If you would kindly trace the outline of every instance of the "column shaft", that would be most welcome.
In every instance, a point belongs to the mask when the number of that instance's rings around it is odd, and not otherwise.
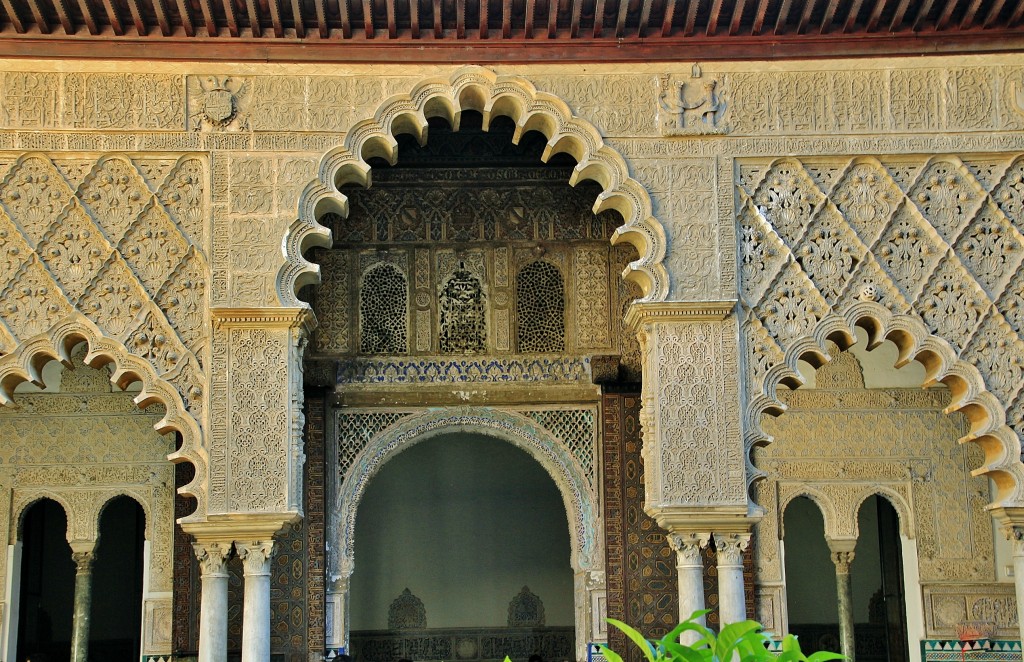
[[[836,581],[838,601],[838,609],[841,652],[850,662],[854,662],[855,651],[854,638],[854,625],[850,576],[848,566],[844,573],[837,565],[836,576]]]
[[[244,565],[244,583],[242,662],[266,662],[270,657],[270,565],[274,544],[272,540],[247,543],[236,543],[236,548]]]
[[[704,570],[701,549],[707,546],[711,533],[672,533],[668,538],[670,545],[676,551],[679,601],[679,615],[680,621],[686,620],[696,611],[705,609],[704,588]],[[680,642],[687,645],[700,639],[698,632],[686,631],[680,637]],[[702,615],[696,622],[706,626],[706,618]]]
[[[72,662],[87,662],[88,654],[91,608],[91,574],[94,557],[93,547],[86,551],[73,551],[72,556],[76,566],[72,632]]]
[[[750,533],[734,533],[732,534],[718,534],[714,535],[717,552],[717,560],[719,583],[719,606],[720,622],[722,626],[747,619],[743,572],[743,553],[749,544]]]
[[[199,649],[199,662],[226,662],[227,648],[228,575],[226,569],[226,562],[231,550],[231,542],[224,543],[193,544],[201,569],[201,591]]]

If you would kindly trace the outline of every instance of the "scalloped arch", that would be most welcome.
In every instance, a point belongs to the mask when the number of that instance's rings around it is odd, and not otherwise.
[[[340,530],[336,534],[339,541],[329,561],[328,576],[336,578],[350,574],[354,567],[354,539],[356,511],[369,482],[391,458],[421,442],[455,432],[467,432],[480,434],[509,443],[525,451],[542,466],[558,487],[566,509],[572,550],[571,564],[577,571],[588,570],[601,565],[599,544],[601,523],[598,515],[597,498],[586,481],[582,467],[550,434],[531,419],[512,412],[483,408],[447,408],[442,410],[432,410],[402,419],[373,438],[359,454],[348,471],[333,505]]]
[[[173,431],[181,435],[182,443],[179,449],[167,456],[173,463],[190,462],[195,468],[195,478],[188,484],[178,489],[178,493],[197,499],[197,509],[184,519],[191,521],[204,520],[206,511],[205,479],[207,471],[206,453],[203,448],[201,427],[186,409],[176,388],[158,376],[149,362],[134,355],[118,341],[105,336],[90,320],[77,313],[73,317],[53,326],[46,332],[24,342],[13,352],[0,358],[0,406],[15,404],[14,390],[18,383],[28,381],[43,387],[42,368],[49,361],[56,360],[67,366],[72,366],[71,353],[75,345],[85,341],[88,349],[83,361],[91,367],[98,368],[111,363],[115,366],[110,381],[121,388],[137,381],[143,385],[134,400],[142,409],[157,402],[165,408],[164,416],[153,426],[161,434]]]
[[[825,340],[831,340],[842,350],[848,350],[856,341],[854,327],[860,327],[868,333],[868,348],[872,349],[885,340],[892,340],[899,350],[897,368],[914,359],[925,365],[926,385],[942,382],[950,389],[952,400],[945,412],[963,412],[970,424],[970,431],[959,443],[974,442],[981,447],[985,456],[983,464],[972,471],[972,475],[986,475],[996,486],[996,496],[989,508],[1024,506],[1024,465],[1021,461],[1021,443],[1015,432],[1006,424],[1005,407],[986,387],[982,375],[976,367],[959,358],[948,341],[932,334],[920,319],[909,315],[895,314],[880,304],[870,301],[859,301],[847,307],[842,314],[832,313],[822,318],[809,334],[790,342],[783,361],[767,371],[761,393],[751,393],[743,424],[747,431],[748,467],[754,467],[748,451],[754,447],[774,441],[760,426],[763,414],[777,415],[787,409],[775,395],[780,384],[801,385],[797,361],[810,359],[813,365],[832,359],[825,347]],[[767,477],[763,471],[755,468],[748,476],[749,483]]]
[[[568,182],[573,185],[590,178],[603,188],[594,205],[594,212],[616,209],[626,222],[613,233],[612,244],[627,242],[635,247],[640,257],[628,266],[622,276],[640,286],[645,301],[665,301],[669,291],[669,276],[663,263],[667,246],[665,229],[652,214],[652,205],[648,191],[629,175],[627,164],[620,154],[605,144],[598,130],[589,123],[574,116],[566,103],[553,95],[537,91],[533,84],[522,77],[499,75],[485,68],[473,67],[456,70],[449,78],[431,78],[420,82],[407,94],[393,96],[384,102],[369,119],[356,123],[344,138],[343,144],[327,153],[320,162],[317,178],[306,185],[298,201],[298,218],[289,228],[282,242],[286,261],[277,274],[276,287],[282,306],[308,307],[296,294],[305,285],[319,283],[319,267],[302,257],[312,246],[330,247],[330,231],[317,220],[329,211],[347,217],[348,200],[338,189],[343,184],[371,185],[369,159],[376,157],[396,164],[398,155],[396,135],[411,134],[423,145],[428,139],[428,118],[443,117],[458,131],[462,111],[470,110],[482,113],[485,131],[495,117],[504,116],[515,121],[514,144],[528,131],[540,131],[548,139],[542,157],[545,162],[557,153],[568,153],[578,161]]]

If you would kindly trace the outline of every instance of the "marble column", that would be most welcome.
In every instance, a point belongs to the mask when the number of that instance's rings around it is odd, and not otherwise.
[[[95,557],[95,542],[85,545],[73,543],[72,557],[76,566],[72,629],[71,662],[88,662],[88,653],[91,612],[92,567]]]
[[[194,543],[193,548],[200,563],[201,575],[201,591],[199,649],[199,662],[225,662],[227,654],[227,646],[228,574],[226,568],[226,563],[231,550],[231,542],[217,542],[213,543]]]
[[[1013,545],[1013,561],[1016,602],[1019,610],[1018,615],[1024,610],[1024,526],[1014,526],[1004,527],[1004,533]],[[1018,617],[1021,641],[1024,641],[1024,618]]]
[[[743,553],[748,546],[751,538],[749,533],[714,534],[715,545],[717,552],[717,563],[719,582],[719,606],[720,622],[722,626],[732,623],[747,620],[743,572]]]
[[[850,662],[854,662],[855,652],[854,621],[850,575],[850,566],[854,559],[854,549],[856,545],[856,540],[841,540],[827,539],[828,544],[831,551],[831,558],[835,566],[841,652]]]
[[[270,659],[270,568],[274,545],[274,540],[264,540],[242,543],[236,541],[236,549],[244,567],[244,598],[243,611],[242,662],[265,662]]]
[[[704,588],[704,569],[701,551],[709,542],[711,533],[686,533],[670,533],[667,540],[676,553],[677,565],[680,621],[687,619],[696,611],[705,609]],[[697,632],[687,631],[680,636],[680,643],[690,644],[701,638]],[[706,618],[702,616],[695,622],[706,626]]]

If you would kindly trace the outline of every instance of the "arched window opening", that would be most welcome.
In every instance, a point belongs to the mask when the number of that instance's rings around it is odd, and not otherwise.
[[[851,572],[852,598],[855,635],[858,659],[876,658],[889,662],[905,662],[908,658],[908,647],[901,544],[898,513],[886,498],[875,495],[865,500],[858,511],[859,536]]]
[[[69,660],[70,655],[73,615],[75,568],[67,538],[67,516],[62,506],[53,500],[43,499],[30,506],[23,517],[21,530],[22,554],[20,584],[17,659]]]
[[[799,637],[803,651],[808,653],[820,650],[839,651],[839,617],[835,570],[826,541],[822,514],[817,505],[808,497],[797,497],[790,502],[784,511],[786,596],[789,618],[789,632]]]
[[[565,350],[565,294],[563,277],[557,267],[545,261],[538,260],[523,267],[517,275],[516,288],[516,298],[518,318],[518,351],[522,353],[535,353],[560,352]]]
[[[145,514],[143,509],[133,498],[122,496],[110,500],[104,508],[100,521],[100,534],[93,569],[93,585],[89,651],[96,660],[139,660],[143,594],[143,573],[145,534]]]
[[[405,354],[408,350],[407,336],[408,300],[407,279],[399,268],[389,263],[384,263],[373,267],[364,274],[360,290],[359,304],[360,320],[360,352],[368,354]]]

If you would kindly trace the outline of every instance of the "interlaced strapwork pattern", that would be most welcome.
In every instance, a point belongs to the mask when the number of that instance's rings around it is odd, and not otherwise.
[[[523,267],[517,275],[516,286],[516,298],[518,318],[518,351],[525,353],[538,352],[556,352],[565,350],[565,294],[563,277],[558,268],[547,262],[538,260]]]
[[[527,411],[523,413],[535,421],[550,432],[562,442],[583,469],[588,481],[593,485],[596,479],[594,462],[596,441],[596,431],[594,410],[588,409],[558,409],[550,410]]]
[[[440,327],[439,342],[440,350],[444,353],[465,353],[480,352],[486,350],[486,313],[483,289],[479,280],[464,268],[458,270],[448,279],[439,297]]]
[[[338,465],[339,475],[344,476],[351,467],[357,456],[375,436],[403,418],[409,416],[412,412],[391,411],[349,412],[339,411],[335,419],[336,436],[338,445]]]
[[[956,359],[978,368],[986,388],[1007,408],[1006,421],[1020,437],[1024,427],[1021,387],[1024,383],[1024,258],[1024,157],[1008,155],[996,164],[985,158],[985,178],[971,159],[945,156],[922,159],[881,159],[859,157],[836,163],[834,177],[818,179],[809,164],[795,158],[741,165],[738,207],[740,234],[741,293],[748,358],[745,379],[758,411],[772,410],[779,366],[795,345],[805,342],[824,327],[849,333],[848,325],[867,315],[922,329],[914,333],[918,344],[930,335],[946,340]],[[761,438],[756,411],[748,421],[754,444]]]
[[[407,352],[408,322],[408,293],[406,276],[395,265],[384,263],[373,267],[365,273],[360,290],[360,352],[371,354],[403,354]]]

